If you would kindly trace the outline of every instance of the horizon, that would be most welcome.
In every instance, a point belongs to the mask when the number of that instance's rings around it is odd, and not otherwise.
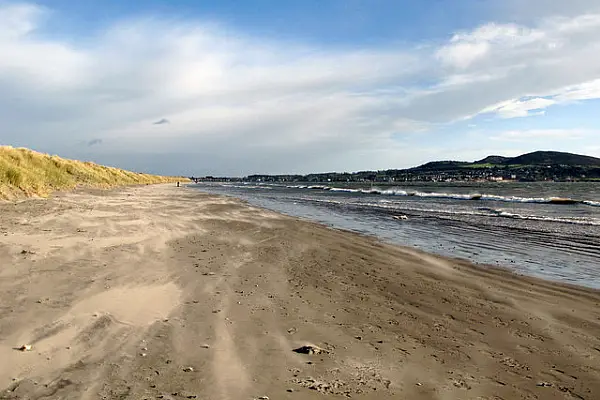
[[[600,157],[596,157],[585,154],[568,153],[552,150],[546,150],[542,151],[536,151],[520,154],[514,157],[508,157],[497,154],[491,154],[481,158],[470,161],[466,160],[451,159],[437,160],[431,160],[424,163],[403,168],[388,168],[377,170],[373,169],[357,170],[343,170],[313,171],[301,174],[291,173],[250,173],[243,175],[192,175],[189,177],[200,178],[205,177],[226,178],[246,178],[250,176],[290,176],[299,175],[304,176],[311,175],[334,174],[354,174],[366,172],[389,171],[398,170],[400,171],[418,168],[431,163],[440,162],[451,162],[475,164],[489,157],[500,157],[509,159],[521,156],[524,156],[540,152],[545,152],[567,154],[575,155],[579,156],[597,158],[600,162]]]
[[[6,55],[0,62],[0,116],[4,123],[0,143],[131,170],[186,176],[246,176],[256,174],[305,174],[317,171],[361,171],[411,168],[435,160],[479,160],[496,153],[509,158],[538,150],[557,151],[600,157],[600,124],[595,115],[600,97],[600,61],[588,56],[600,50],[600,3],[593,0],[529,0],[459,0],[450,5],[435,1],[292,0],[284,2],[265,0],[240,4],[233,1],[150,0],[140,4],[111,0],[81,3],[64,0],[20,2],[0,1],[0,52]]]

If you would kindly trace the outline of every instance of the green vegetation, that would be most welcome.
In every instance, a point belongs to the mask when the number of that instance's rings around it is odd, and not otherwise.
[[[26,196],[37,196],[44,197],[57,190],[68,190],[80,186],[100,188],[108,188],[127,185],[164,183],[187,180],[186,178],[176,177],[168,177],[137,173],[100,165],[94,163],[66,159],[53,155],[44,154],[23,148],[15,148],[8,146],[0,146],[0,199],[9,199]]]
[[[479,168],[490,168],[497,167],[497,165],[496,164],[486,163],[478,163],[476,164],[470,164],[463,166],[466,168],[478,169]]]

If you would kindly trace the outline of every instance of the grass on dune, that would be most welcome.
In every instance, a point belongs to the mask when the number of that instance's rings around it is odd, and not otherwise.
[[[188,180],[181,177],[168,177],[132,172],[116,168],[103,166],[93,163],[66,159],[53,155],[45,154],[23,148],[15,148],[8,146],[0,146],[0,199],[9,199],[26,196],[37,196],[44,197],[57,190],[66,190],[81,186],[101,188],[108,188],[127,185],[165,183]]]

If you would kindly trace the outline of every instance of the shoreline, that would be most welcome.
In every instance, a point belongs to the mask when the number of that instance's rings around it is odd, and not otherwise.
[[[490,275],[508,275],[513,278],[523,280],[533,285],[542,285],[547,284],[568,289],[596,294],[600,294],[600,289],[562,281],[543,278],[528,274],[515,271],[507,266],[484,263],[478,263],[465,258],[449,256],[423,250],[419,248],[395,243],[384,239],[376,235],[328,225],[324,223],[305,217],[301,217],[290,215],[271,209],[253,205],[247,200],[239,198],[233,195],[217,194],[201,191],[203,190],[194,188],[194,190],[205,195],[227,198],[249,207],[256,208],[284,216],[303,223],[314,224],[322,228],[340,232],[351,235],[355,235],[363,239],[376,242],[399,249],[402,249],[409,253],[416,253],[422,256],[438,258],[470,270],[484,272],[490,272]]]
[[[457,208],[436,203],[430,207],[401,200],[397,203],[374,199],[363,200],[362,194],[355,198],[353,194],[315,195],[304,198],[301,192],[276,189],[267,191],[248,189],[236,186],[229,188],[195,185],[190,185],[191,188],[244,200],[253,205],[339,229],[353,231],[376,237],[384,242],[417,249],[446,258],[464,260],[481,266],[503,267],[518,274],[600,290],[600,284],[595,255],[600,256],[600,250],[593,240],[600,237],[592,228],[594,222],[571,224],[570,219],[579,218],[574,215],[544,219],[540,215],[555,212],[551,209],[530,213],[538,215],[527,218],[527,210],[495,209],[496,205],[486,203],[481,206],[457,204]]]
[[[190,396],[225,399],[260,397],[306,399],[343,396],[379,399],[403,397],[414,399],[525,398],[563,399],[566,394],[588,400],[600,396],[600,290],[521,275],[497,266],[482,266],[384,242],[376,238],[255,207],[242,200],[167,184],[96,191],[87,189],[19,203],[0,203],[0,349],[0,358],[9,361],[0,368],[0,390],[0,399],[43,395],[49,398],[83,398],[169,395],[188,392]],[[325,350],[321,355],[301,355],[291,351],[309,343]],[[30,353],[13,349],[31,343]]]

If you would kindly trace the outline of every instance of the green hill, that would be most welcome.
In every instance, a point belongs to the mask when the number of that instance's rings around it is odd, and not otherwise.
[[[506,159],[502,164],[513,165],[517,164],[520,165],[558,165],[581,166],[600,166],[600,158],[563,152],[549,151],[535,151],[537,152],[528,153],[517,157]]]

